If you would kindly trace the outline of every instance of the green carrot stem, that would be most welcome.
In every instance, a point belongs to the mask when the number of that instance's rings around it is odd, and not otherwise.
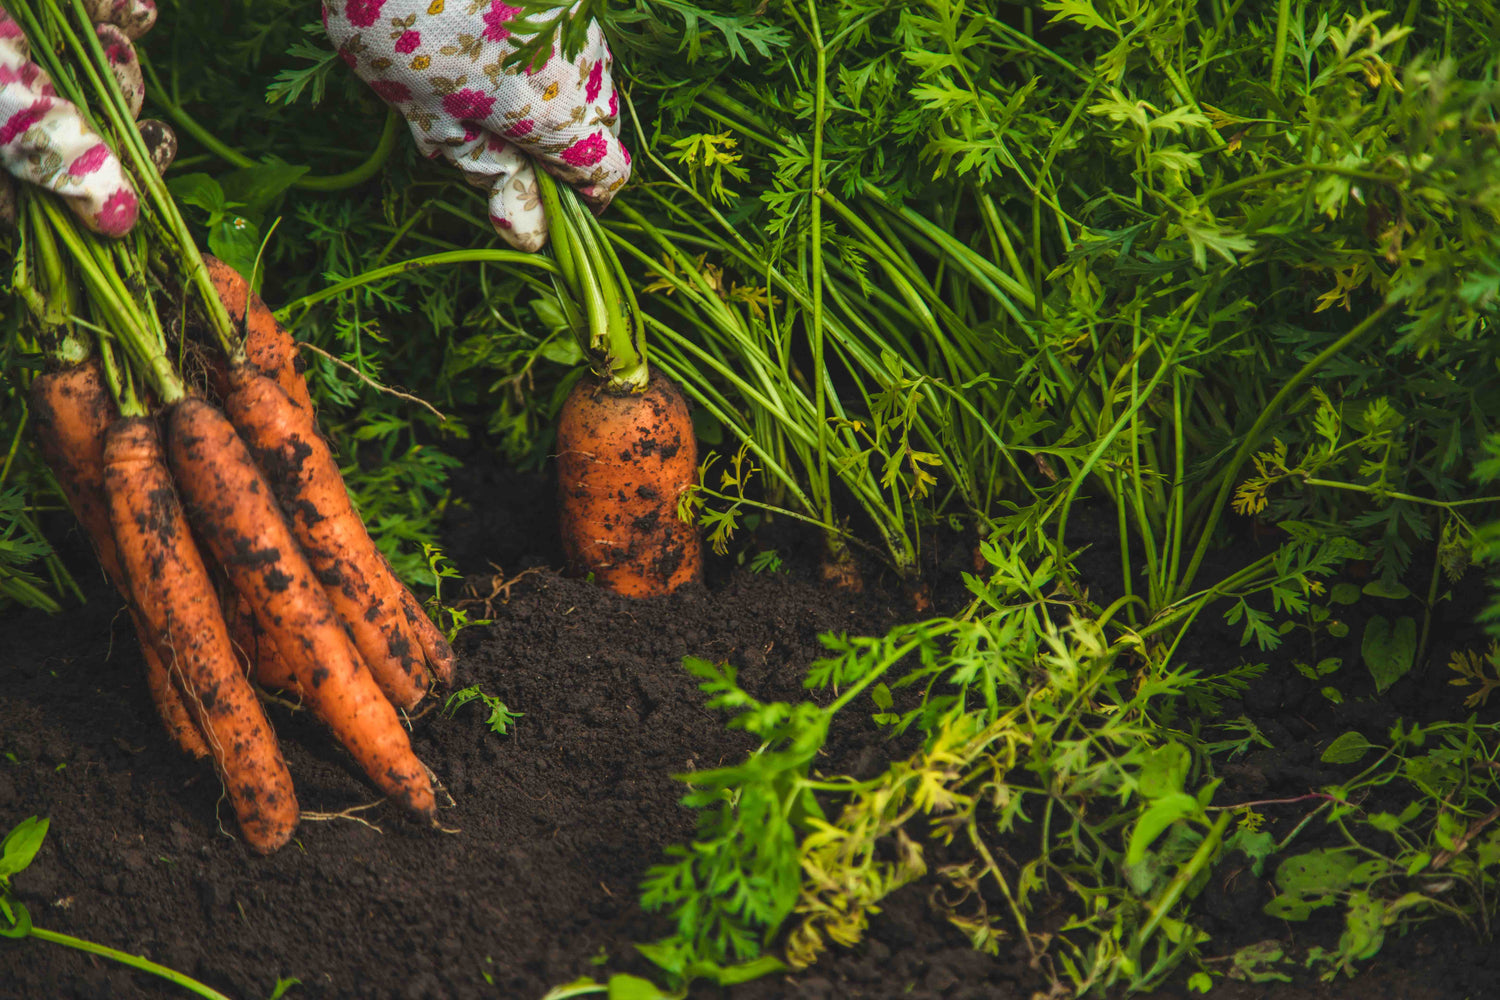
[[[163,87],[152,63],[144,56],[139,60],[148,80],[148,93],[153,103],[161,107],[174,124],[215,156],[238,168],[249,168],[263,165],[217,137],[182,107]],[[385,166],[396,147],[400,132],[401,114],[389,108],[376,146],[359,165],[343,173],[323,176],[304,176],[293,182],[293,188],[324,193],[345,190],[370,180]]]
[[[38,203],[54,231],[72,256],[93,304],[109,333],[120,342],[165,404],[175,403],[185,396],[185,387],[166,354],[159,336],[153,336],[151,321],[123,284],[116,270],[110,253],[101,247],[99,237],[80,233],[70,215],[58,206],[54,197],[38,195]]]
[[[1371,332],[1394,306],[1392,302],[1386,302],[1308,362],[1286,382],[1267,404],[1243,439],[1221,476],[1220,485],[1199,533],[1199,540],[1185,572],[1176,585],[1176,596],[1182,596],[1191,585],[1212,541],[1213,534],[1240,469],[1260,440],[1260,436],[1272,419],[1280,414],[1285,402],[1300,384],[1339,354]]]
[[[231,1000],[226,995],[184,974],[151,961],[143,957],[69,935],[33,926],[28,933],[30,937],[59,944],[113,960],[128,966],[162,978],[209,1000]]]
[[[633,299],[621,290],[629,281],[604,232],[572,189],[560,186],[543,170],[536,173],[552,247],[567,290],[587,325],[585,330],[574,330],[590,356],[596,372],[605,382],[605,390],[618,393],[643,391],[649,376],[640,323]]]
[[[348,290],[413,271],[449,264],[472,263],[497,263],[533,267],[554,275],[559,275],[560,269],[556,263],[541,255],[509,250],[474,249],[442,252],[371,269],[299,298],[289,301],[273,314],[279,321],[286,322],[324,301],[338,297]]]
[[[231,365],[244,362],[244,348],[204,266],[195,242],[164,181],[158,173],[115,80],[98,38],[92,30],[75,33],[64,17],[58,0],[42,0],[56,14],[59,29],[75,53],[94,91],[101,96],[102,111],[116,139],[118,153],[131,166],[135,181],[144,188],[149,200],[163,223],[164,249],[188,284],[197,289],[209,324]],[[80,24],[89,25],[88,13],[80,0],[70,0]]]

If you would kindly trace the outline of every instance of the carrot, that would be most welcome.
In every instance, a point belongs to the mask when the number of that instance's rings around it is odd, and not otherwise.
[[[234,323],[244,327],[246,353],[249,360],[261,373],[273,378],[297,407],[309,414],[314,411],[303,374],[304,368],[296,342],[259,296],[252,293],[247,280],[236,270],[217,258],[204,254],[203,260],[213,285]],[[221,398],[230,392],[228,368],[213,370],[214,385]]]
[[[39,376],[30,389],[30,406],[35,432],[44,459],[54,473],[73,512],[86,531],[106,576],[129,605],[131,600],[121,569],[110,519],[104,483],[104,447],[107,430],[117,417],[117,410],[106,385],[100,363],[96,358],[75,366]],[[144,623],[132,605],[131,616],[147,668],[148,688],[164,725],[181,750],[198,760],[210,752],[176,688],[167,681],[167,674]]]
[[[182,694],[172,682],[170,675],[158,652],[147,626],[139,612],[132,606],[131,614],[140,648],[147,667],[147,687],[163,724],[180,749],[195,759],[200,760],[209,756],[211,752],[196,722],[189,712]]]
[[[243,322],[249,301],[249,319],[246,323],[246,352],[260,373],[273,379],[299,409],[311,413],[312,409],[300,367],[301,361],[296,344],[259,297],[250,294],[248,282],[235,270],[216,258],[204,254],[204,261],[215,288],[234,322]],[[391,599],[401,604],[406,625],[406,639],[419,645],[432,675],[445,684],[451,683],[455,662],[451,646],[422,610],[413,596],[381,556],[385,571],[383,587]],[[229,369],[225,367],[214,371],[215,387],[221,398],[226,398],[233,392]],[[370,654],[367,643],[359,646],[369,662]]]
[[[619,394],[606,391],[588,379],[581,380],[567,397],[559,416],[557,443],[561,529],[564,552],[570,572],[580,575],[592,573],[597,582],[618,593],[633,597],[659,596],[702,578],[702,551],[696,528],[677,518],[678,498],[696,481],[696,443],[686,402],[671,381],[654,371],[643,393]]]
[[[117,412],[97,357],[82,364],[39,376],[33,382],[29,399],[34,429],[44,459],[55,475],[70,506],[89,537],[105,573],[112,583],[123,586],[104,491],[104,442],[107,429],[117,418]]]
[[[450,644],[409,590],[399,579],[382,552],[380,556],[382,566],[400,602],[408,622],[422,647],[428,665],[438,680],[446,685],[452,683],[456,657]]]
[[[289,840],[298,822],[298,809],[292,783],[275,736],[235,658],[209,574],[194,543],[176,493],[154,422],[142,416],[118,419],[107,432],[104,458],[106,494],[120,560],[136,609],[156,642],[157,656],[180,687],[212,749],[215,762],[248,844],[259,853],[271,853]]]
[[[431,682],[397,595],[393,593],[377,549],[354,508],[332,453],[318,432],[311,412],[296,408],[274,381],[244,365],[230,373],[231,391],[225,399],[225,410],[271,485],[316,576],[323,585],[339,617],[348,628],[365,663],[394,706],[412,709],[426,694]]]
[[[296,541],[270,487],[225,414],[202,399],[188,398],[171,409],[169,458],[190,517],[214,556],[229,574],[237,590],[247,598],[261,627],[269,634],[296,679],[306,704],[323,720],[378,787],[411,811],[429,816],[436,810],[433,790],[425,768],[413,754],[407,734],[358,653]]]
[[[301,695],[296,680],[286,665],[270,636],[262,629],[245,597],[231,587],[229,595],[220,597],[231,639],[246,662],[251,677],[263,687],[287,692],[295,696]]]

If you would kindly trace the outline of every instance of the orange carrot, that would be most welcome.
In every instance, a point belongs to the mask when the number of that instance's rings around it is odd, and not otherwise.
[[[97,358],[88,362],[35,378],[30,393],[30,411],[43,458],[54,473],[72,509],[91,541],[109,581],[121,587],[121,578],[104,491],[104,442],[106,431],[118,416]]]
[[[271,485],[316,576],[323,585],[340,619],[349,629],[362,658],[387,696],[399,708],[412,709],[430,688],[430,677],[422,662],[420,648],[413,639],[398,597],[392,593],[377,550],[351,501],[332,453],[317,431],[312,414],[293,405],[273,380],[244,366],[230,373],[232,390],[225,399],[225,410]]]
[[[195,759],[201,760],[209,756],[211,752],[195,720],[189,712],[182,694],[172,682],[170,675],[158,652],[158,648],[138,610],[132,607],[131,614],[141,651],[147,667],[147,686],[162,722],[180,749]]]
[[[702,578],[702,550],[697,528],[677,518],[678,499],[696,481],[696,443],[686,402],[671,381],[653,371],[644,393],[624,395],[605,392],[587,378],[571,391],[558,418],[557,447],[562,542],[569,570],[578,575],[592,574],[597,581],[617,593],[633,597],[659,596]]]
[[[235,323],[244,321],[248,301],[249,318],[246,324],[246,354],[260,373],[274,380],[300,411],[313,412],[299,367],[300,359],[295,342],[260,299],[249,292],[248,282],[236,271],[218,259],[205,255],[204,260],[214,285]],[[419,644],[432,675],[445,684],[451,682],[456,659],[450,645],[381,556],[385,569],[383,584],[373,584],[402,606],[406,641]],[[228,366],[214,371],[214,385],[221,398],[226,398],[233,392]],[[359,645],[369,663],[371,655],[368,642]]]
[[[382,552],[380,558],[383,569],[400,602],[408,622],[422,647],[428,665],[437,679],[445,685],[452,684],[456,657],[450,644],[405,585],[400,580]]]
[[[259,853],[270,853],[288,841],[297,825],[298,809],[291,780],[274,734],[236,661],[209,574],[198,552],[175,491],[154,421],[141,417],[117,419],[106,434],[105,479],[110,516],[122,568],[136,608],[155,642],[157,655],[179,687],[213,751],[213,757],[248,844]]]
[[[221,602],[224,608],[226,621],[232,641],[246,663],[251,677],[263,687],[283,691],[294,696],[301,695],[295,678],[287,667],[274,643],[261,627],[244,596],[235,591],[231,585],[227,596],[221,592]]]
[[[327,725],[379,788],[411,811],[429,816],[436,810],[433,790],[426,770],[412,752],[406,731],[359,655],[295,539],[269,485],[223,411],[198,398],[190,398],[172,408],[170,419],[170,461],[189,514],[211,552],[249,602],[260,625],[271,637],[297,681],[305,702]]]
[[[73,512],[86,531],[107,578],[130,605],[130,597],[119,563],[104,487],[104,448],[106,431],[118,416],[97,357],[77,366],[39,376],[33,383],[29,397],[34,429],[44,458],[58,480]],[[182,751],[200,760],[210,752],[175,687],[167,682],[167,673],[155,651],[155,645],[134,606],[130,611],[147,669],[148,688],[165,727]]]
[[[309,414],[313,412],[297,344],[283,325],[279,323],[261,298],[250,291],[248,281],[231,266],[210,255],[203,255],[203,260],[212,282],[234,323],[244,327],[244,342],[248,359],[261,373],[273,378],[297,407]],[[229,394],[228,369],[213,372],[215,388],[221,398]]]

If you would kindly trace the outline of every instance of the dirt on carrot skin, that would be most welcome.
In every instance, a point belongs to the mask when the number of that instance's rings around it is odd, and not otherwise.
[[[271,708],[304,809],[345,818],[304,819],[293,845],[260,859],[223,832],[234,827],[209,766],[182,757],[159,728],[129,625],[76,533],[69,562],[92,587],[92,601],[66,621],[28,612],[0,617],[0,826],[37,814],[52,818],[46,847],[14,885],[39,925],[145,955],[245,1000],[268,996],[279,976],[300,979],[288,998],[539,998],[549,987],[606,969],[648,970],[629,946],[665,929],[635,904],[637,882],[666,846],[692,836],[692,816],[677,805],[682,789],[669,774],[735,761],[752,747],[745,735],[728,733],[679,666],[685,654],[732,662],[749,690],[765,698],[798,699],[802,667],[821,652],[816,636],[824,631],[879,632],[912,614],[898,587],[870,567],[866,593],[831,592],[818,581],[817,547],[800,538],[780,549],[790,572],[755,575],[725,559],[710,562],[707,582],[662,599],[632,602],[560,575],[551,483],[480,466],[461,474],[462,493],[476,500],[450,520],[449,550],[492,604],[495,622],[460,636],[457,686],[476,684],[524,715],[509,738],[489,734],[476,703],[448,717],[434,710],[413,722],[413,747],[454,797],[436,832],[387,804],[352,812],[377,796],[356,765],[307,714]],[[1027,1000],[1043,983],[1009,941],[996,957],[977,953],[929,907],[930,887],[917,884],[890,897],[860,947],[837,952],[809,970],[694,996],[741,1000],[812,998]],[[1500,959],[1455,926],[1392,940],[1363,976],[1340,984],[1226,984],[1213,996],[1278,1000],[1453,999],[1495,997]],[[0,998],[163,998],[182,995],[161,981],[49,943],[0,941]],[[1287,746],[1245,762],[1244,788],[1301,789],[1317,776],[1313,737],[1298,723],[1302,694],[1284,687],[1243,707],[1259,720],[1281,722]],[[1218,930],[1288,939],[1294,929],[1259,915],[1264,885],[1227,878],[1210,890]],[[824,768],[865,775],[882,767],[892,748],[862,720],[850,717],[835,727]],[[952,608],[956,594],[939,588],[937,608]],[[1156,1000],[1190,997],[1181,987],[1161,991]]]

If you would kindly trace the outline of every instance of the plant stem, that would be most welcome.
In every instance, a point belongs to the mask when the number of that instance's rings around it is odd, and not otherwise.
[[[320,176],[303,176],[291,184],[294,188],[325,193],[345,190],[368,181],[383,168],[396,147],[402,116],[393,108],[389,108],[376,145],[364,161],[352,169],[339,174]],[[216,156],[238,168],[251,168],[265,165],[219,139],[168,95],[149,59],[142,57],[140,63],[150,82],[149,96],[183,131]]]
[[[1308,477],[1301,480],[1304,486],[1311,486],[1365,493],[1383,499],[1404,501],[1449,511],[1458,507],[1483,504],[1500,503],[1500,496],[1490,496],[1450,501],[1442,501],[1418,496],[1398,491],[1381,490],[1373,486]]]
[[[1278,95],[1280,90],[1288,37],[1290,17],[1290,0],[1278,0],[1277,16],[1275,38],[1269,80],[1269,88],[1272,95]]]
[[[559,273],[556,263],[542,255],[509,250],[473,249],[446,252],[424,256],[372,269],[343,280],[319,291],[292,300],[274,313],[277,319],[285,323],[299,310],[304,312],[319,303],[337,297],[347,290],[424,268],[459,263],[495,263],[528,266],[553,274]]]
[[[231,1000],[226,995],[184,974],[151,961],[141,956],[132,955],[126,952],[69,935],[33,926],[28,936],[104,957],[167,980],[209,1000]]]
[[[827,382],[824,360],[824,316],[823,312],[824,274],[822,222],[823,164],[823,134],[826,106],[827,51],[823,43],[816,0],[809,0],[808,7],[810,36],[814,47],[816,84],[810,171],[811,271],[810,288],[812,307],[808,330],[812,356],[817,444],[817,469],[816,492],[823,508],[821,513],[828,522],[835,521],[828,458]],[[830,537],[830,541],[838,548],[838,542]]]
[[[1162,920],[1182,896],[1190,882],[1209,864],[1221,841],[1223,833],[1232,817],[1232,813],[1226,812],[1218,817],[1188,863],[1177,872],[1151,909],[1151,916],[1135,935],[1130,950],[1137,957]]]
[[[1174,588],[1174,596],[1180,597],[1191,585],[1206,554],[1229,494],[1240,469],[1256,446],[1260,436],[1272,419],[1279,414],[1283,405],[1297,387],[1341,352],[1367,335],[1395,306],[1387,301],[1349,331],[1308,362],[1286,382],[1265,407],[1242,441],[1222,475],[1220,486],[1199,533],[1199,540],[1187,569]]]

